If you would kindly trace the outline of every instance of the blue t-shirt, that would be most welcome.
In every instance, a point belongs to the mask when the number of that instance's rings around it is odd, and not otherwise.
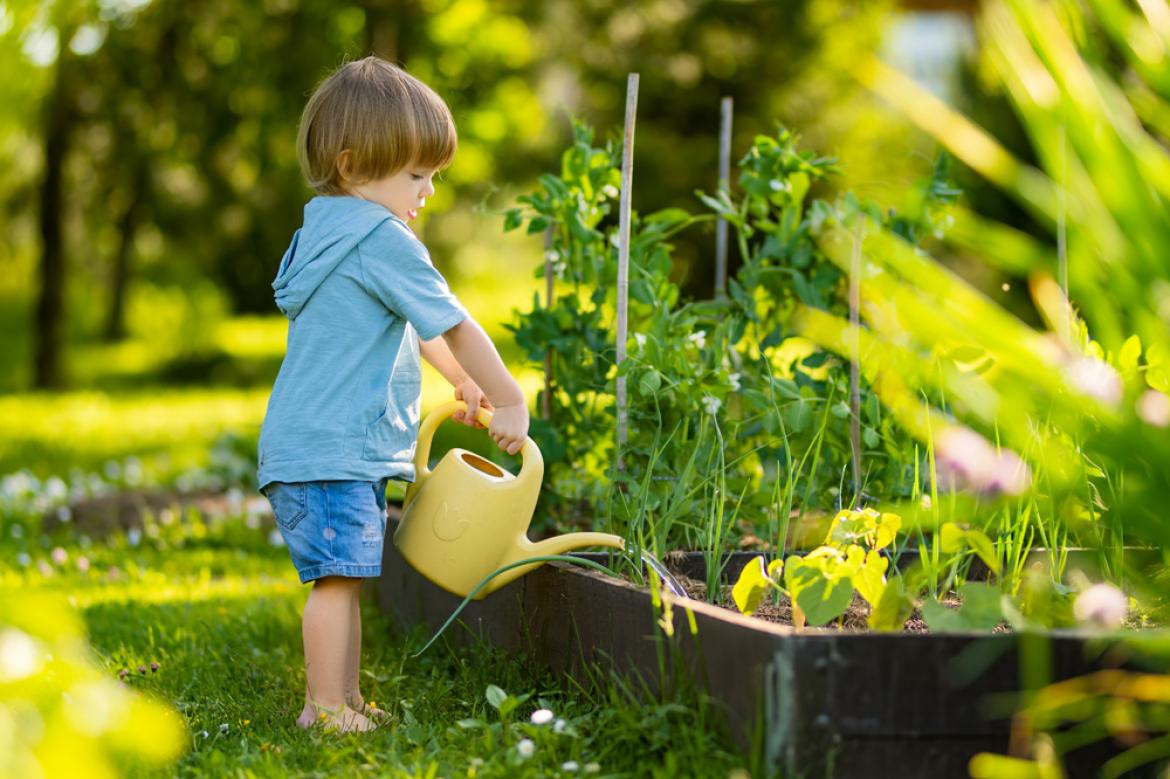
[[[278,306],[289,318],[287,350],[271,394],[260,436],[258,484],[328,480],[379,480],[386,477],[413,482],[421,387],[419,339],[432,340],[469,316],[432,263],[426,249],[404,222],[380,205],[353,196],[314,197],[305,207],[304,224],[294,235],[273,284]]]

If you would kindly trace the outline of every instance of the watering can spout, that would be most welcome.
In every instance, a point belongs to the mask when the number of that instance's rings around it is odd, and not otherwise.
[[[513,554],[517,560],[529,557],[539,556],[558,555],[574,550],[589,547],[611,547],[619,550],[624,549],[624,541],[621,537],[610,534],[595,532],[580,532],[566,534],[550,538],[537,542],[533,542],[524,537],[521,543]]]

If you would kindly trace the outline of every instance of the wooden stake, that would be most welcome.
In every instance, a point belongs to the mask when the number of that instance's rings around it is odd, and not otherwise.
[[[724,97],[721,101],[721,111],[718,190],[730,192],[730,156],[733,104],[732,97]],[[716,224],[716,266],[715,289],[716,299],[726,298],[728,235],[728,222],[720,215]]]
[[[853,336],[850,340],[850,389],[852,462],[854,497],[854,508],[859,508],[861,504],[861,458],[859,368],[860,334],[859,316],[860,298],[863,224],[860,220],[854,235],[849,286],[850,322]]]
[[[619,367],[626,357],[628,297],[630,222],[632,176],[636,110],[639,79],[637,72],[628,75],[621,175],[621,186],[619,208],[619,247],[617,303],[616,363]],[[625,470],[622,453],[628,434],[626,376],[618,376],[616,391],[617,417],[617,471]]]
[[[541,410],[542,418],[547,421],[551,418],[551,397],[553,379],[552,372],[553,351],[550,347],[546,351],[544,359],[544,392],[542,396]],[[549,257],[553,236],[553,225],[547,228],[545,235],[545,269],[546,291],[546,309],[551,309],[554,299],[554,273],[553,264]]]

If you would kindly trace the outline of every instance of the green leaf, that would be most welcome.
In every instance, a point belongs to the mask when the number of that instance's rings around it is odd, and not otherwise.
[[[785,583],[793,599],[804,613],[808,624],[815,626],[824,625],[842,615],[852,601],[853,589],[852,579],[847,574],[836,550],[827,547],[823,547],[802,558],[794,556],[788,559],[784,573]]]
[[[1129,337],[1125,342],[1119,352],[1117,358],[1117,367],[1123,376],[1130,376],[1137,372],[1139,358],[1142,350],[1140,338],[1136,334]]]
[[[644,397],[652,397],[657,393],[661,386],[661,376],[657,370],[652,368],[641,375],[638,386],[640,394]]]
[[[505,213],[504,230],[506,232],[512,230],[520,226],[522,222],[522,213],[520,209],[510,209]]]
[[[507,693],[499,687],[493,684],[489,684],[486,689],[485,695],[488,703],[498,711],[501,706],[508,697]]]
[[[732,590],[732,596],[737,608],[742,614],[750,615],[758,608],[768,590],[770,583],[764,562],[764,556],[757,556],[747,563],[742,569]]]
[[[872,630],[881,631],[900,631],[913,612],[914,600],[906,589],[902,576],[896,576],[887,583],[878,602],[871,610],[868,620],[868,625]]]

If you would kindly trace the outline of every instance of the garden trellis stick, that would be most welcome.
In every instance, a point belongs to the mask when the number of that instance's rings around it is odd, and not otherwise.
[[[721,101],[721,111],[718,190],[729,193],[731,132],[732,128],[733,98],[724,96]],[[717,300],[726,297],[727,257],[728,247],[728,223],[721,214],[716,221],[716,267],[715,290]]]
[[[553,240],[554,229],[551,225],[546,229],[544,250],[546,291],[546,308],[552,309],[554,300],[554,272],[553,263],[550,253]],[[547,421],[551,418],[551,396],[553,379],[552,374],[553,352],[551,348],[546,350],[544,358],[544,391],[541,403],[541,418]]]
[[[626,355],[628,299],[628,279],[631,195],[635,122],[639,76],[636,72],[628,76],[621,176],[621,187],[619,207],[619,249],[617,283],[617,308],[616,363],[619,369]],[[627,439],[627,414],[626,377],[618,375],[616,390],[617,418],[617,470],[624,470],[622,451]]]
[[[852,454],[853,496],[853,507],[859,507],[861,502],[861,460],[859,371],[860,329],[859,319],[863,223],[860,218],[855,229],[852,250],[849,286],[849,315],[852,334],[850,341],[850,408],[851,414],[850,433]]]

